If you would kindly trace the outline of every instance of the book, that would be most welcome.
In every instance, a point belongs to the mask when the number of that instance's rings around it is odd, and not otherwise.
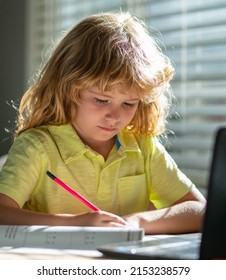
[[[0,247],[21,248],[21,247],[32,248],[64,249],[89,250],[94,250],[101,245],[117,242],[130,241],[134,241],[143,239],[144,233],[143,229],[129,228],[105,227],[97,227],[63,226],[34,226],[36,225],[28,226],[4,225],[0,227]]]

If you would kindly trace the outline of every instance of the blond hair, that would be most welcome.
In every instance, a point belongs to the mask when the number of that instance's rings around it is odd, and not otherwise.
[[[105,90],[119,84],[123,84],[127,85],[127,91],[131,88],[136,89],[141,100],[135,115],[133,119],[126,129],[136,134],[149,134],[158,135],[165,131],[165,123],[169,107],[170,94],[169,93],[169,83],[173,76],[174,70],[172,65],[169,60],[161,51],[154,40],[148,33],[144,24],[140,20],[128,13],[119,12],[121,13],[103,13],[90,16],[83,20],[71,29],[65,36],[56,48],[34,84],[29,88],[22,98],[19,108],[17,135],[29,128],[50,124],[58,125],[70,123],[79,101],[79,90],[86,88],[90,86],[97,85],[101,90]]]

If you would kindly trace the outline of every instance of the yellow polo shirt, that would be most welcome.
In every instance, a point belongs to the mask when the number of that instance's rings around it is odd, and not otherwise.
[[[14,199],[22,208],[47,213],[78,213],[90,211],[87,207],[48,177],[45,172],[48,170],[89,200],[99,208],[120,215],[124,215],[136,212],[148,210],[150,199],[157,208],[168,207],[187,193],[194,184],[178,169],[176,164],[157,139],[150,136],[140,137],[133,135],[123,130],[118,136],[118,140],[105,162],[103,157],[84,144],[80,139],[71,125],[58,126],[43,126],[25,131],[15,140],[9,152],[7,160],[0,174],[0,192]]]

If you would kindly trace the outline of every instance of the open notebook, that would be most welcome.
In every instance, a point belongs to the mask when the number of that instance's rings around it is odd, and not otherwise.
[[[106,227],[62,226],[37,226],[33,225],[29,226],[11,225],[0,225],[0,248],[37,248],[83,250],[94,250],[98,246],[109,243],[127,241],[137,241],[143,238],[143,229],[127,228]]]
[[[99,251],[112,257],[119,257],[129,259],[131,258],[136,259],[226,259],[226,127],[218,129],[216,136],[210,172],[209,179],[207,199],[207,205],[203,225],[202,234],[200,233],[180,235],[154,236],[156,235],[150,236],[150,240],[137,241],[133,242],[124,242],[116,244],[105,245],[98,247]]]

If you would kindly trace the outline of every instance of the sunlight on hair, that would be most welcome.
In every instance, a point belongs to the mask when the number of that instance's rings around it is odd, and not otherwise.
[[[38,74],[37,78],[22,98],[19,110],[17,135],[29,128],[45,124],[53,124],[58,125],[71,122],[73,116],[79,103],[79,91],[90,86],[97,85],[103,90],[122,84],[129,90],[135,89],[143,104],[138,107],[135,117],[126,129],[136,134],[149,134],[158,135],[164,132],[166,119],[168,114],[171,95],[169,83],[173,77],[174,69],[170,61],[163,53],[153,38],[149,35],[143,22],[129,13],[118,12],[120,13],[103,13],[90,16],[86,18],[69,30],[55,48],[47,63]]]

